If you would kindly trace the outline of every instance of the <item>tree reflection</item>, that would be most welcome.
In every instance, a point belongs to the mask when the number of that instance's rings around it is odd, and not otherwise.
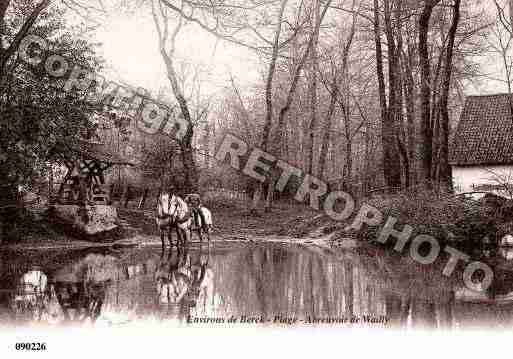
[[[300,247],[275,245],[244,245],[214,246],[203,244],[198,247],[182,247],[160,254],[153,250],[121,250],[115,257],[105,254],[90,254],[72,259],[70,264],[50,269],[0,263],[6,270],[0,271],[2,283],[10,292],[1,292],[0,303],[17,323],[105,323],[112,325],[142,320],[177,319],[184,322],[189,318],[263,317],[273,324],[275,317],[300,319],[319,318],[387,317],[388,321],[377,325],[402,327],[451,328],[474,321],[513,322],[513,305],[504,305],[513,302],[513,278],[508,271],[496,270],[494,282],[488,293],[461,293],[460,273],[455,273],[449,278],[443,276],[440,266],[424,266],[414,263],[403,256],[396,256],[374,250],[330,252],[306,250]]]
[[[46,274],[36,267],[22,275],[17,282],[16,287],[11,299],[11,307],[15,321],[40,321],[45,311],[45,305],[48,300],[49,291],[48,290],[48,279]]]
[[[106,288],[110,283],[110,281],[96,282],[93,281],[85,282],[74,283],[66,282],[56,282],[54,286],[57,300],[62,310],[65,322],[78,323],[82,323],[88,320],[92,323],[96,322],[101,313],[102,306],[105,299]]]

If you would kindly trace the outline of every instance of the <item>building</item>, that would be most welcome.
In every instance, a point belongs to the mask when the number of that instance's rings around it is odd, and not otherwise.
[[[513,97],[507,94],[498,94],[482,96],[469,96],[466,100],[454,137],[453,145],[450,150],[449,162],[452,168],[453,185],[456,193],[481,192],[489,192],[509,198],[513,198]],[[482,197],[484,193],[473,194],[473,197]]]

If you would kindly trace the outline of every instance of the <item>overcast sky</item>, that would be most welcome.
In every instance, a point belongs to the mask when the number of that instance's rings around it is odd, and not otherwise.
[[[169,87],[163,62],[158,50],[157,33],[150,12],[142,10],[136,15],[119,14],[115,12],[105,19],[93,36],[93,40],[103,43],[101,52],[107,62],[106,74],[114,80],[121,80],[135,86],[144,87],[156,95],[161,87]],[[214,94],[229,85],[230,72],[234,76],[239,84],[253,84],[260,80],[258,58],[254,52],[239,46],[230,44],[224,41],[216,41],[215,37],[205,32],[195,25],[188,25],[182,32],[177,42],[177,54],[179,58],[211,72],[208,74],[205,70],[203,76],[202,91],[205,95]],[[483,72],[487,73],[491,77],[483,80],[478,88],[469,83],[465,88],[465,95],[505,92],[506,88],[504,82],[492,80],[495,78],[501,78],[499,57],[491,54],[485,58],[481,58]]]
[[[112,15],[95,33],[93,39],[103,44],[100,52],[107,61],[107,75],[115,80],[123,80],[134,86],[144,87],[156,94],[161,86],[169,87],[164,64],[158,49],[158,37],[153,20],[150,14],[143,16],[139,15],[135,16],[118,16]],[[201,84],[206,95],[214,93],[223,87],[229,85],[230,72],[239,83],[253,83],[259,79],[257,56],[253,52],[239,46],[232,45],[223,41],[216,41],[215,37],[202,30],[197,26],[191,24],[186,26],[177,40],[177,54],[178,58],[202,69],[204,83]]]

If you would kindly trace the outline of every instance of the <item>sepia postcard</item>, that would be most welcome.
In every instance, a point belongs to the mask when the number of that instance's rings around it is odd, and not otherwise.
[[[442,349],[445,355],[493,355],[494,346],[480,340],[500,340],[513,326],[513,0],[0,0],[0,354],[15,355],[87,356],[95,355],[254,356],[302,357],[338,355],[383,356],[388,345],[409,355],[432,357],[424,348]]]

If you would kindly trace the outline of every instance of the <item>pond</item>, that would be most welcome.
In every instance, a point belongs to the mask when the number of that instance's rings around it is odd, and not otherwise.
[[[508,270],[503,270],[491,290],[485,293],[467,291],[459,281],[458,268],[450,278],[442,275],[442,265],[422,266],[408,259],[373,247],[354,250],[316,250],[293,245],[218,242],[208,245],[192,245],[186,249],[162,252],[156,249],[89,250],[60,252],[0,252],[0,326],[76,325],[112,326],[139,323],[174,323],[182,325],[234,326],[238,325],[281,326],[308,326],[392,328],[396,327],[413,328],[425,327],[436,328],[510,327],[513,323],[513,278]]]

